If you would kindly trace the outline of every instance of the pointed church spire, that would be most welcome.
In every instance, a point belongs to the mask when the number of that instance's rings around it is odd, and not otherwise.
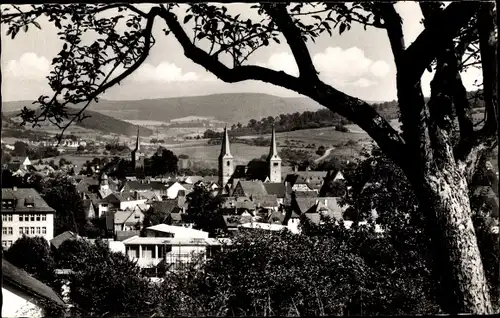
[[[140,144],[139,141],[139,126],[137,129],[137,133],[136,142],[135,149],[133,150],[138,151],[139,151]]]
[[[278,155],[276,143],[275,127],[273,123],[272,130],[271,143],[269,157],[268,155],[268,160],[273,158],[277,158],[279,157]]]
[[[227,128],[227,124],[224,129],[224,131],[222,143],[221,152],[220,156],[223,157],[232,157],[230,150],[229,136],[228,135]]]

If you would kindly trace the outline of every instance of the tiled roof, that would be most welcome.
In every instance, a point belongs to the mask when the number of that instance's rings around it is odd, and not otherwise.
[[[320,197],[322,198],[318,198],[318,200],[317,211],[324,214],[336,219],[342,219],[343,217],[343,213],[347,208],[347,206],[342,207],[338,204],[337,199],[338,198],[332,197]]]
[[[74,240],[80,237],[76,234],[70,231],[66,231],[62,233],[53,238],[50,242],[56,249],[58,249],[62,243],[68,240]]]
[[[240,180],[239,183],[243,191],[247,197],[252,197],[258,195],[267,195],[267,192],[265,187],[264,186],[263,182],[259,181],[246,181]]]
[[[312,197],[316,198],[318,197],[318,193],[315,191],[295,191],[295,196],[298,197]]]
[[[317,201],[317,198],[315,197],[297,197],[295,200],[300,211],[296,211],[300,213],[300,214],[305,213],[315,206]]]
[[[169,185],[167,183],[163,183],[158,181],[152,181],[148,183],[147,182],[131,181],[127,181],[126,185],[131,191],[138,190],[136,191],[143,190],[166,190]]]
[[[18,188],[15,190],[11,188],[2,188],[2,198],[4,199],[9,198],[17,200],[15,207],[15,212],[38,212],[53,213],[56,211],[48,206],[41,196],[35,189],[31,188]],[[25,206],[25,200],[31,201],[34,205],[33,207],[29,207]],[[13,208],[3,208],[1,212],[11,212]]]
[[[134,212],[134,211],[127,210],[125,211],[117,211],[114,215],[114,224],[122,224],[126,223],[126,222]]]
[[[322,182],[327,175],[328,171],[298,171],[287,175],[285,179],[285,182],[289,182],[293,185],[297,183],[301,184],[306,183],[311,183],[309,182],[315,183]]]
[[[138,230],[132,230],[130,231],[116,231],[116,240],[119,241],[123,241],[129,238],[140,234],[140,231]]]
[[[164,212],[169,214],[173,212],[176,207],[178,207],[178,201],[176,200],[164,200],[162,201],[158,201],[152,202],[151,207],[153,211],[158,212]]]
[[[2,257],[2,268],[3,284],[10,284],[18,288],[35,296],[40,299],[45,299],[53,302],[64,307],[65,303],[64,302],[53,289],[31,276],[23,270],[16,267]]]
[[[279,198],[284,198],[286,194],[286,188],[284,184],[282,183],[264,183],[264,186],[268,195],[275,195]]]
[[[277,197],[276,195],[257,195],[252,198],[254,203],[257,205],[255,206],[268,207],[277,207],[279,206],[278,202]]]

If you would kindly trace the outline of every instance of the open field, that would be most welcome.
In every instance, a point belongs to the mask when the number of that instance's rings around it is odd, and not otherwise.
[[[197,161],[202,161],[214,167],[217,165],[221,147],[220,145],[207,145],[191,146],[180,145],[173,147],[168,147],[168,149],[172,151],[177,155],[184,154],[188,155],[190,159]],[[231,146],[231,153],[233,156],[236,164],[245,164],[251,160],[256,158],[260,158],[263,154],[268,154],[270,148],[266,147],[251,146],[234,142]]]
[[[358,133],[350,132],[347,133],[336,131],[334,127],[326,127],[324,128],[310,129],[276,133],[276,137],[278,145],[285,145],[285,141],[287,140],[296,144],[305,144],[303,145],[314,144],[316,148],[322,145],[327,148],[334,147],[341,143],[344,143],[350,140],[356,141],[365,140],[370,140],[366,133],[362,132]],[[260,137],[267,139],[271,138],[271,134],[267,134],[265,135],[259,135],[236,137],[240,139],[254,139]]]

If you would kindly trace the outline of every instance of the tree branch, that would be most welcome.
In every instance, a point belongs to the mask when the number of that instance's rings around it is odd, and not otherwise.
[[[413,43],[408,47],[403,55],[402,64],[403,68],[409,83],[417,83],[425,70],[435,58],[437,52],[443,50],[443,44],[446,39],[454,38],[459,31],[477,12],[482,3],[474,1],[465,1],[463,2],[453,2],[434,19],[429,24],[421,33]]]
[[[398,132],[392,128],[389,123],[368,104],[356,98],[347,95],[318,80],[313,82],[292,76],[285,73],[258,66],[238,66],[229,68],[203,50],[195,46],[191,41],[177,19],[176,15],[163,9],[159,15],[163,18],[172,32],[183,48],[185,56],[197,64],[202,66],[225,82],[231,83],[249,80],[258,80],[286,88],[311,98],[347,119],[356,123],[363,129],[382,147],[388,150],[392,159],[404,166],[405,162],[404,157],[405,151],[404,142]]]
[[[266,68],[258,66],[243,65],[230,68],[226,66],[215,57],[210,55],[206,52],[193,44],[179,22],[176,15],[164,9],[158,15],[164,19],[172,33],[180,43],[184,51],[184,55],[195,63],[204,67],[209,71],[225,82],[232,83],[248,80],[259,80],[289,89],[300,93],[304,93],[303,82],[298,78],[281,71],[276,71]]]
[[[301,78],[308,80],[316,81],[318,78],[318,73],[315,68],[309,51],[305,43],[302,38],[300,28],[299,30],[286,9],[286,4],[270,3],[266,3],[262,5],[267,13],[274,21],[283,34],[288,43],[297,64]]]
[[[144,49],[141,54],[137,61],[129,68],[119,75],[110,81],[106,83],[112,73],[118,66],[121,62],[121,60],[116,62],[114,67],[107,76],[102,83],[88,98],[86,105],[79,110],[71,119],[67,124],[62,127],[62,130],[58,138],[59,142],[60,142],[65,131],[76,119],[80,117],[94,99],[103,92],[120,82],[131,74],[140,67],[140,66],[145,60],[149,54],[151,46],[151,39],[152,29],[155,18],[158,14],[160,10],[158,7],[153,7],[147,15],[147,21],[146,26],[143,32],[144,39]],[[130,50],[131,50],[135,44],[130,45]],[[140,38],[139,36],[137,42]],[[127,55],[125,53],[124,57]]]
[[[400,16],[396,11],[393,3],[387,3],[381,2],[376,4],[381,13],[381,15],[384,21],[384,25],[387,32],[396,66],[398,68],[402,57],[406,48],[404,38],[402,27],[402,20]]]

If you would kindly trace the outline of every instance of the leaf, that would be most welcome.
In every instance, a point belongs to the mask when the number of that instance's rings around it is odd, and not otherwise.
[[[194,15],[186,15],[183,22],[185,24],[191,20],[193,16]]]
[[[205,37],[207,35],[203,32],[201,32],[195,37],[199,40]]]
[[[64,43],[63,48],[64,52],[67,48],[67,43]]]
[[[321,17],[317,15],[313,15],[312,17],[319,20],[323,20],[322,19]]]
[[[276,43],[280,44],[280,42],[277,38],[273,38],[273,39]]]
[[[344,23],[342,23],[339,28],[339,34],[341,34],[345,31],[346,27],[346,24]]]
[[[25,33],[26,32],[28,31],[28,24],[25,24],[23,28]]]

